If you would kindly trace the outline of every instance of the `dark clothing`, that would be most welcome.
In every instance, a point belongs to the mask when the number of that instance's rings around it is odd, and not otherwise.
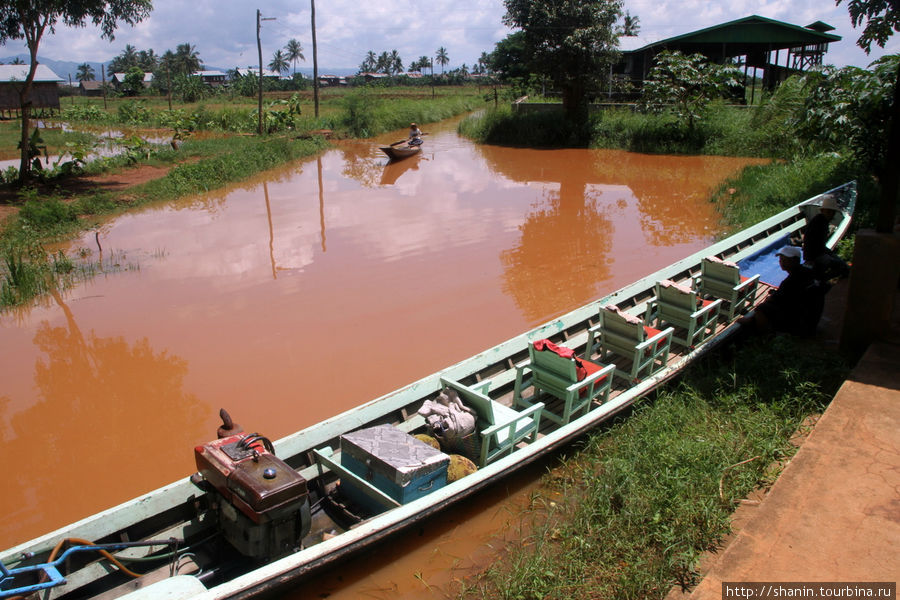
[[[829,233],[830,219],[820,212],[811,220],[806,229],[803,238],[803,261],[811,266],[817,279],[825,281],[837,277],[846,277],[849,269],[845,262],[826,246]]]
[[[814,261],[828,251],[826,244],[828,238],[830,219],[821,213],[817,213],[809,223],[806,228],[803,238],[803,244],[802,249],[804,262],[809,262]]]
[[[770,292],[766,300],[757,309],[768,319],[773,329],[799,335],[808,335],[814,333],[824,306],[824,296],[827,288],[817,281],[812,270],[799,264],[790,272],[777,289]]]

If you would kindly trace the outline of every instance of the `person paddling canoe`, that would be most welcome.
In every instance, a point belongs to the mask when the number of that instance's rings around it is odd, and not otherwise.
[[[424,140],[420,139],[423,134],[415,122],[410,124],[410,128],[408,140],[408,145],[413,146],[417,146],[422,144]]]

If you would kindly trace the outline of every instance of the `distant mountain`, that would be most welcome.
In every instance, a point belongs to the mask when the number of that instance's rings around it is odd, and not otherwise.
[[[84,62],[66,61],[49,59],[39,56],[38,62],[48,67],[66,82],[71,78],[73,85],[77,85],[78,81],[76,77],[79,65]],[[346,76],[356,74],[358,69],[342,68],[318,67],[319,76],[328,75]],[[0,63],[9,64],[17,57],[27,65],[29,61],[29,55],[24,53],[0,58]],[[101,65],[107,67],[109,63],[93,62],[88,62],[94,69],[96,81],[101,81]],[[297,71],[310,79],[313,75],[313,66],[298,66]],[[218,70],[224,72],[236,67],[245,67],[249,65],[237,65],[226,67],[220,67],[205,65],[204,70]],[[109,80],[110,74],[107,69],[106,76]],[[293,73],[292,69],[287,73]]]

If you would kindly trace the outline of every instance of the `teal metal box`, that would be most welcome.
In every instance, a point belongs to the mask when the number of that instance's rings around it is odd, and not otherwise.
[[[390,425],[381,425],[341,435],[341,465],[401,504],[408,503],[446,486],[449,456],[408,434]],[[368,507],[372,503],[349,482],[344,481],[341,487],[354,501]]]

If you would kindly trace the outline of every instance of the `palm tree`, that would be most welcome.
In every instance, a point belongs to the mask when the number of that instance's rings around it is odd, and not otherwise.
[[[402,72],[404,67],[398,51],[395,49],[391,51],[390,57],[389,70],[390,74],[396,74]]]
[[[442,66],[442,76],[444,72],[444,66],[449,63],[449,57],[447,51],[444,47],[440,47],[437,51],[435,57],[436,61]]]
[[[375,68],[376,72],[383,73],[389,73],[391,64],[391,59],[389,54],[386,51],[381,53],[377,59]]]
[[[631,15],[627,10],[623,19],[623,25],[621,29],[621,35],[629,37],[638,36],[640,31],[639,17]]]
[[[363,62],[360,66],[362,72],[372,72],[376,70],[377,62],[377,56],[375,52],[370,50],[367,53],[366,57]]]
[[[19,57],[17,56],[8,64],[15,65],[21,65],[25,64],[23,60]]]
[[[78,66],[77,71],[76,78],[79,82],[90,81],[95,81],[95,73],[93,67],[87,63],[83,63]]]
[[[296,63],[298,60],[305,61],[305,58],[302,52],[303,50],[302,46],[299,41],[295,39],[290,39],[285,47],[285,58],[292,63],[294,75],[296,72]]]
[[[174,72],[186,75],[190,75],[197,71],[202,69],[202,63],[194,46],[187,43],[177,45],[174,55],[172,69]]]
[[[482,52],[482,53],[478,60],[478,64],[480,68],[480,73],[490,73],[490,64],[491,60],[490,55],[486,52]]]
[[[267,65],[270,70],[281,74],[289,70],[290,66],[288,60],[280,48],[274,54],[272,59],[268,65]]]
[[[137,65],[145,72],[151,72],[155,71],[159,64],[159,58],[152,49],[147,50],[141,50],[137,56]]]

